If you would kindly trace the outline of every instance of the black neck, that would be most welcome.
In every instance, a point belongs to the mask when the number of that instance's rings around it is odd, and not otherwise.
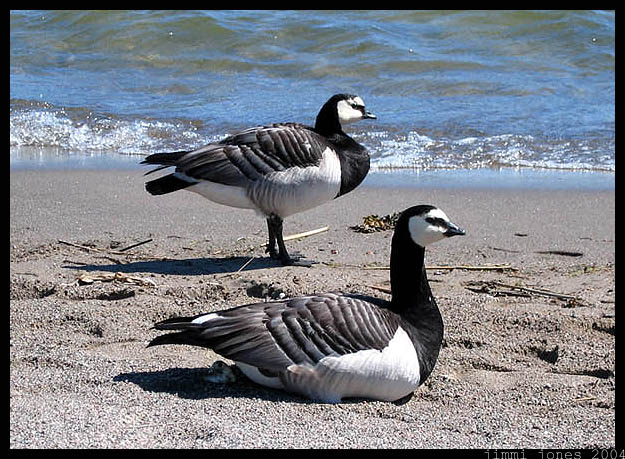
[[[355,189],[365,178],[370,168],[370,158],[368,153],[364,147],[360,145],[347,135],[343,142],[335,145],[342,149],[342,153],[338,155],[341,165],[341,187],[337,197],[345,194]]]
[[[424,262],[424,248],[412,243],[396,243],[397,239],[401,237],[401,230],[396,227],[391,251],[390,268],[390,273],[393,305],[397,312],[411,316],[413,312],[430,309],[437,306],[430,301],[433,299],[427,277]],[[409,238],[408,233],[404,237]]]
[[[390,271],[392,296],[391,309],[402,317],[410,325],[407,331],[415,343],[421,366],[421,382],[427,378],[433,369],[441,346],[443,334],[443,325],[442,318],[431,291],[427,278],[424,262],[424,248],[412,242],[406,225],[397,225],[394,235],[391,252]]]
[[[316,119],[315,130],[317,132],[325,137],[330,137],[336,135],[344,136],[347,135],[343,132],[336,110],[336,104],[328,101],[321,109]]]
[[[369,155],[365,148],[354,140],[344,132],[336,114],[336,105],[332,103],[326,103],[320,111],[317,117],[314,131],[326,138],[340,152],[339,157],[341,164],[341,187],[339,192],[336,197],[346,194],[356,188],[365,179],[370,167],[370,160]]]

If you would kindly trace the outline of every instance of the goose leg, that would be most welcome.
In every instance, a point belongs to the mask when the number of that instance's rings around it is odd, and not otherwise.
[[[275,259],[279,259],[279,256],[276,244],[276,238],[272,223],[271,217],[268,217],[267,220],[268,233],[269,241],[266,248],[265,252],[269,254],[271,258]]]
[[[308,260],[304,260],[299,256],[292,258],[288,253],[283,238],[283,219],[276,215],[271,215],[267,220],[269,232],[269,243],[267,249],[271,257],[279,259],[283,265],[292,265],[310,267],[314,262]],[[277,242],[278,252],[276,253],[275,245]]]

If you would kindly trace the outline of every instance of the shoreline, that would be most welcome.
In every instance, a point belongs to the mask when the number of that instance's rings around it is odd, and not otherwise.
[[[363,185],[342,198],[285,220],[285,236],[329,225],[328,231],[287,243],[287,247],[321,263],[309,268],[278,266],[264,255],[265,223],[251,211],[226,208],[184,191],[155,198],[144,191],[144,168],[124,170],[10,170],[10,444],[11,448],[57,447],[288,448],[292,447],[385,448],[586,448],[615,446],[615,299],[615,192],[610,190],[483,188]],[[439,242],[426,252],[429,281],[445,322],[445,339],[433,374],[406,405],[354,400],[335,405],[324,405],[260,387],[240,378],[232,384],[207,383],[208,368],[218,356],[198,348],[170,346],[146,349],[154,322],[176,315],[190,315],[266,299],[335,290],[385,297],[377,288],[388,286],[388,261],[391,231],[363,234],[351,230],[365,215],[398,212],[419,202],[437,205],[468,232],[462,239]],[[562,294],[575,300],[514,289],[519,286]],[[147,279],[146,284],[104,280],[118,271],[125,280]],[[85,284],[76,280],[82,274],[103,280]],[[500,269],[464,269],[497,265],[508,266]],[[151,240],[125,252],[119,249]]]
[[[615,191],[615,171],[601,170],[543,168],[535,167],[516,167],[508,166],[465,169],[441,169],[379,168],[372,164],[371,170],[362,185],[376,187],[443,188],[495,189],[504,188],[550,190],[596,190]],[[20,147],[21,154],[10,155],[10,171],[87,171],[99,170],[125,172],[140,171],[144,173],[152,168],[139,163],[145,155],[127,155],[108,152],[91,154],[73,153],[52,148]]]

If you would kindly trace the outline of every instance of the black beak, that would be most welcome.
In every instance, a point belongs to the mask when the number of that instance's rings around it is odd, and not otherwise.
[[[443,234],[448,237],[459,235],[464,235],[466,234],[465,230],[459,227],[450,221],[448,224],[448,228],[447,229]]]
[[[363,119],[377,119],[377,116],[371,112],[365,111],[364,116],[363,114]]]

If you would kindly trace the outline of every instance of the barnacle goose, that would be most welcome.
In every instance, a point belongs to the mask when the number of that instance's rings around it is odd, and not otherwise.
[[[176,332],[157,336],[147,345],[186,344],[208,348],[234,361],[247,377],[259,384],[300,394],[319,401],[335,403],[348,396],[395,402],[409,395],[428,378],[437,360],[443,336],[442,318],[429,286],[424,265],[424,246],[447,237],[465,234],[464,230],[452,223],[441,209],[425,204],[406,209],[398,219],[392,241],[390,267],[392,297],[390,301],[354,294],[326,293],[270,302],[244,305],[221,311],[202,314],[192,317],[173,318],[155,324],[154,328]]]
[[[175,172],[146,183],[146,190],[153,195],[160,195],[183,189],[195,192],[214,202],[234,207],[254,209],[267,219],[269,239],[267,250],[271,257],[279,259],[284,265],[299,264],[307,266],[311,263],[290,257],[283,241],[283,219],[293,214],[307,210],[352,191],[362,182],[369,170],[370,160],[367,150],[344,132],[341,125],[363,119],[376,119],[375,115],[367,111],[361,97],[349,94],[335,94],[322,106],[314,127],[296,123],[280,123],[250,128],[234,134],[217,143],[208,145],[195,150],[153,154],[145,158],[141,163],[160,166],[145,175],[170,166],[175,167]]]

